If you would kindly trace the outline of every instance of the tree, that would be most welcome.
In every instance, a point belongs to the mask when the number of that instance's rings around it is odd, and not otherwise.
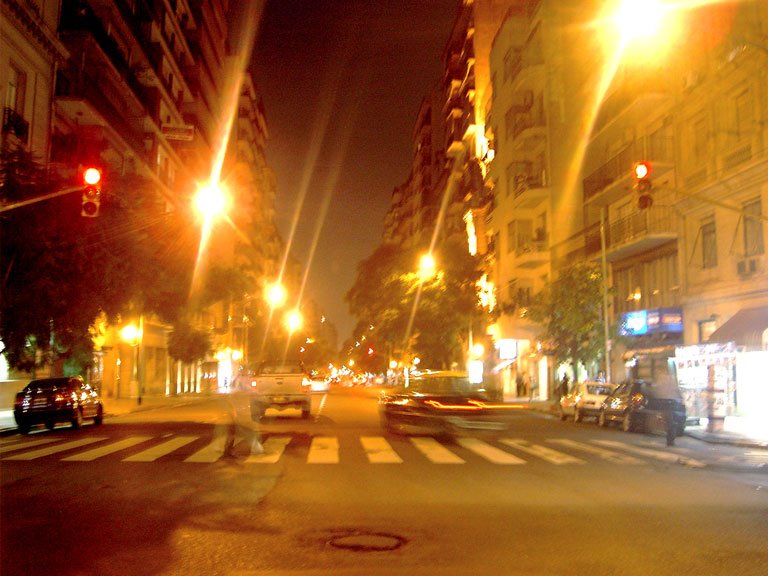
[[[133,176],[120,179],[105,173],[100,214],[95,218],[83,218],[80,214],[81,195],[77,191],[37,201],[42,197],[74,185],[50,176],[32,154],[22,149],[3,150],[0,165],[0,202],[4,207],[32,199],[32,203],[7,210],[0,215],[0,285],[2,296],[0,303],[0,337],[8,363],[14,369],[31,371],[44,365],[67,363],[69,371],[80,372],[91,362],[93,345],[89,328],[103,314],[111,321],[135,303],[146,313],[156,313],[168,320],[176,319],[186,302],[186,292],[195,256],[196,238],[183,223],[183,214],[166,211],[149,181]]]
[[[570,362],[575,368],[580,364],[587,366],[599,359],[604,349],[604,337],[602,311],[602,276],[597,266],[586,263],[577,263],[572,266],[563,268],[557,278],[546,286],[533,300],[527,311],[528,317],[542,326],[543,330],[538,336],[542,343],[545,353],[554,357],[557,363]]]
[[[211,350],[211,343],[210,336],[206,331],[195,329],[188,324],[181,322],[170,333],[168,339],[168,353],[173,359],[186,363],[193,363],[199,360],[203,360]]]
[[[373,362],[386,366],[386,359],[390,354],[420,356],[423,366],[446,368],[464,360],[468,331],[474,320],[482,313],[479,308],[476,283],[480,275],[477,260],[470,255],[461,241],[445,241],[437,254],[440,262],[436,273],[429,277],[422,276],[417,267],[418,256],[423,250],[404,250],[398,246],[385,244],[378,247],[371,256],[359,265],[356,281],[345,297],[352,313],[358,320],[357,334],[367,334],[368,343],[356,354],[356,361]],[[373,349],[377,357],[364,360],[369,347]],[[368,334],[370,325],[375,329]]]

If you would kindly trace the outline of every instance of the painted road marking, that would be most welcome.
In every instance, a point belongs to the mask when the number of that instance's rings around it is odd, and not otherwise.
[[[260,454],[252,454],[247,457],[245,463],[272,464],[277,463],[283,454],[284,450],[291,440],[291,436],[285,436],[283,437],[269,437],[263,444],[263,448],[264,452]]]
[[[471,451],[485,459],[495,464],[505,465],[520,464],[526,464],[526,461],[512,454],[495,447],[483,441],[476,438],[458,438],[457,443],[463,447]]]
[[[507,438],[499,440],[500,442],[515,449],[522,451],[542,459],[553,464],[559,465],[568,464],[585,464],[585,461],[576,457],[541,445],[531,444],[524,440],[520,439],[512,439]]]
[[[464,460],[448,449],[434,438],[430,437],[413,437],[411,442],[427,459],[436,464],[465,464]]]
[[[314,464],[334,464],[339,463],[339,442],[337,437],[315,437],[312,441],[307,458],[307,463]]]
[[[369,436],[364,436],[359,439],[371,463],[403,463],[402,459],[394,450],[384,437],[377,436],[373,437]]]
[[[594,443],[605,446],[618,449],[653,458],[657,460],[676,464],[680,463],[691,467],[702,468],[706,466],[703,462],[669,451],[664,451],[640,447],[610,440],[595,440]]]
[[[642,461],[631,456],[614,452],[606,449],[567,439],[549,439],[548,442],[555,443],[578,450],[597,455],[603,459],[614,463],[634,465],[641,464]]]
[[[12,455],[2,459],[4,460],[32,460],[76,448],[109,439],[106,437],[89,437],[64,443],[19,454]]]
[[[158,445],[154,446],[125,458],[122,460],[128,462],[149,462],[154,461],[196,440],[200,436],[177,436]]]
[[[117,452],[152,439],[152,436],[133,436],[107,445],[98,447],[78,454],[63,458],[62,461],[92,461],[104,456]]]

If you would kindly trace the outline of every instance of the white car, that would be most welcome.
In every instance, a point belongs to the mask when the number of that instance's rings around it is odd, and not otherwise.
[[[560,399],[559,414],[561,420],[566,420],[570,415],[575,422],[579,422],[585,417],[594,417],[598,419],[603,401],[611,394],[616,387],[616,384],[588,380],[574,384],[569,393]]]

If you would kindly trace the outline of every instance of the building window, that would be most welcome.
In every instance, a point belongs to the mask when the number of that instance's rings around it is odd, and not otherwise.
[[[752,256],[764,254],[763,228],[762,217],[762,202],[759,198],[744,204],[744,238],[745,256]]]
[[[26,74],[11,63],[8,73],[9,74],[6,89],[5,107],[23,116],[24,112],[24,103],[26,83]]]
[[[705,269],[711,269],[717,267],[717,254],[716,231],[714,218],[710,218],[702,223],[700,230],[702,242],[702,267]]]
[[[734,97],[733,111],[734,115],[734,131],[736,136],[739,141],[750,138],[753,130],[753,121],[752,98],[749,90],[744,90]]]
[[[708,130],[706,118],[701,116],[694,120],[692,131],[692,155],[691,159],[694,165],[700,165],[707,157]]]
[[[506,248],[506,253],[510,253],[513,251],[515,244],[515,225],[514,221],[507,224],[507,238],[506,242],[507,244]]]
[[[698,322],[699,334],[699,342],[702,343],[708,341],[712,333],[716,330],[717,326],[716,320],[712,318]]]

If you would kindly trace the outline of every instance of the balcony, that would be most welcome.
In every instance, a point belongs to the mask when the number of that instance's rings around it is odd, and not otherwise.
[[[630,143],[605,163],[586,177],[583,181],[584,202],[599,206],[606,206],[625,197],[632,192],[635,182],[635,178],[633,168],[635,163],[643,159],[651,164],[653,171],[650,178],[655,179],[665,175],[674,168],[673,159],[673,137],[649,137],[639,139]]]
[[[537,268],[550,262],[551,257],[546,234],[539,236],[537,239],[531,238],[519,240],[519,244],[515,251],[515,259],[513,263],[514,267],[520,269],[530,269]]]
[[[673,209],[669,207],[651,207],[610,223],[607,229],[606,240],[606,259],[610,262],[621,260],[656,248],[672,241],[676,241],[678,237],[676,217]]]

